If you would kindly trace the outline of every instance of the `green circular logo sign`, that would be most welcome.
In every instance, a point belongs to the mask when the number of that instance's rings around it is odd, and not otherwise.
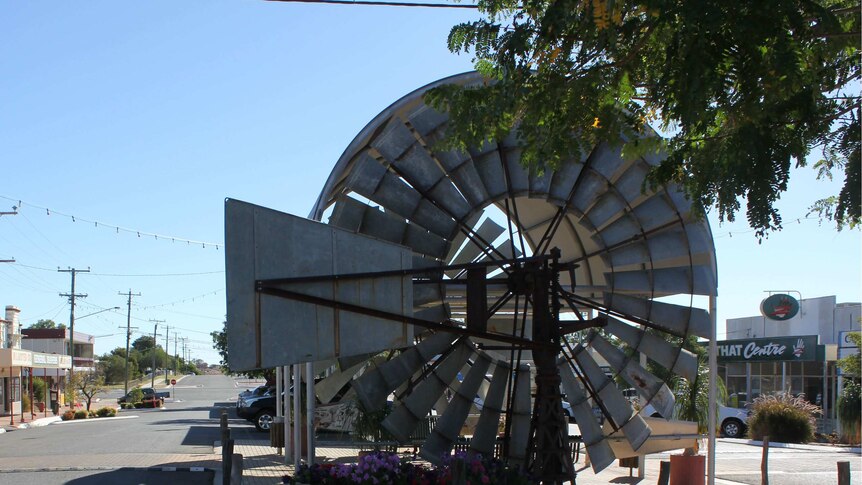
[[[789,320],[798,314],[799,310],[799,302],[792,296],[785,294],[774,294],[763,300],[760,307],[762,316],[772,320],[779,321]]]

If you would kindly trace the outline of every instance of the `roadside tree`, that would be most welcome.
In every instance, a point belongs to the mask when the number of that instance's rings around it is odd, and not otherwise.
[[[89,412],[93,397],[100,392],[106,390],[105,379],[103,375],[90,371],[92,372],[78,372],[73,375],[72,382],[73,389],[81,394],[86,402],[86,408]]]
[[[522,2],[514,0],[485,0],[478,3],[483,19],[454,26],[447,41],[451,52],[472,52],[476,69],[485,76],[486,82],[472,87],[445,85],[429,91],[425,101],[451,114],[443,148],[461,148],[503,138],[517,125],[523,146],[522,161],[536,172],[557,167],[568,159],[586,157],[601,141],[621,148],[624,157],[638,157],[662,150],[669,155],[647,175],[647,184],[677,183],[703,209],[717,208],[719,219],[732,221],[742,209],[759,239],[782,227],[782,219],[774,205],[788,186],[792,167],[806,167],[808,154],[819,150],[822,159],[812,165],[820,179],[843,178],[841,191],[826,199],[810,201],[812,211],[834,221],[838,229],[856,226],[860,220],[862,181],[860,174],[860,20],[858,0],[777,0],[772,2],[649,0]],[[646,124],[657,125],[668,137],[639,138],[634,135],[650,131]]]

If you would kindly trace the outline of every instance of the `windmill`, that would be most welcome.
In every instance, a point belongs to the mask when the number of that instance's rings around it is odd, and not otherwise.
[[[424,104],[422,94],[438,84],[482,82],[475,72],[446,78],[411,93],[387,108],[362,130],[339,159],[314,206],[310,219],[328,221],[326,226],[229,199],[226,214],[229,343],[256,352],[235,365],[237,369],[368,356],[383,350],[396,350],[394,357],[360,375],[352,384],[365,410],[380,409],[394,395],[395,406],[382,425],[402,442],[433,408],[440,418],[419,453],[433,463],[450,451],[478,397],[484,404],[470,444],[470,453],[493,454],[502,422],[503,459],[525,467],[547,484],[574,479],[561,394],[566,393],[595,471],[608,467],[615,457],[679,448],[687,427],[640,416],[613,381],[619,377],[665,417],[671,417],[675,398],[667,385],[639,364],[639,352],[669,371],[691,380],[697,375],[697,357],[681,347],[688,336],[710,337],[710,315],[696,303],[716,293],[715,257],[710,230],[676,186],[643,191],[645,173],[661,160],[658,155],[626,160],[617,148],[602,142],[550,172],[532,173],[521,166],[517,135],[462,151],[437,150],[449,118]],[[312,330],[314,337],[297,343],[295,335]],[[594,418],[594,407],[604,418],[604,427]]]

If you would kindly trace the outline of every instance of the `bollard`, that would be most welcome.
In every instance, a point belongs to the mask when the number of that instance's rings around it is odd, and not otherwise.
[[[228,439],[222,446],[222,463],[223,481],[223,485],[231,485],[231,479],[233,460],[234,440]]]
[[[850,461],[837,461],[838,477],[838,485],[850,485],[851,474],[850,471]]]
[[[762,453],[761,474],[761,481],[762,485],[768,485],[768,458],[769,440],[769,436],[765,435],[762,442],[763,449]]]
[[[228,426],[228,421],[227,410],[223,408],[220,418],[220,423],[221,439],[222,447],[230,438],[230,430]]]
[[[669,484],[671,464],[670,461],[660,461],[660,471],[658,480],[657,485],[667,485]]]

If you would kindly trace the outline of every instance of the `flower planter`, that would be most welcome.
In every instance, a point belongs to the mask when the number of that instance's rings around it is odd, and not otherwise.
[[[670,485],[705,485],[705,455],[670,455],[671,466],[670,479]]]

